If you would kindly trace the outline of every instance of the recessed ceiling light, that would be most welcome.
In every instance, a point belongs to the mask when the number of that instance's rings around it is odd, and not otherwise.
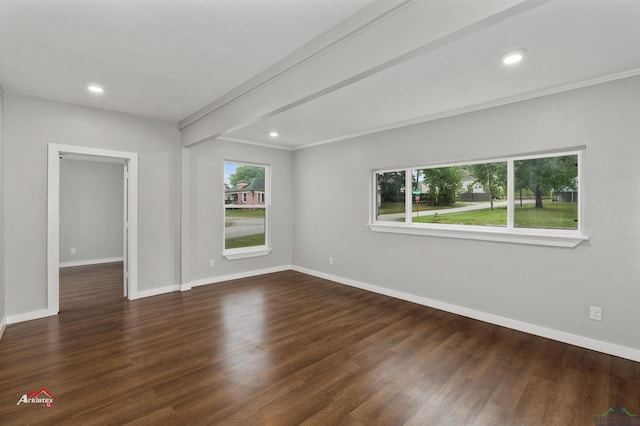
[[[526,52],[524,49],[516,49],[518,50],[513,50],[506,53],[500,56],[501,62],[506,65],[514,65],[521,62],[524,59]]]
[[[87,86],[87,90],[95,94],[100,94],[104,93],[104,87],[100,85],[96,84],[90,84]]]
[[[278,132],[274,131],[271,131],[269,134],[270,137],[274,138],[278,137],[279,133],[278,135]]]

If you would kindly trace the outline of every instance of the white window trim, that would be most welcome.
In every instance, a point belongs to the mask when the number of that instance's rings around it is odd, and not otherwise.
[[[261,167],[265,168],[265,186],[264,205],[258,205],[226,204],[224,198],[222,200],[224,212],[223,219],[223,250],[222,255],[228,260],[232,260],[263,256],[268,255],[272,250],[270,242],[270,236],[271,222],[270,218],[271,202],[271,188],[270,165],[258,163],[252,163],[244,161],[224,160],[224,163],[230,163],[242,165],[247,165]],[[230,249],[226,249],[225,244],[226,226],[225,228],[226,212],[227,208],[265,209],[265,245]]]
[[[370,220],[368,225],[371,230],[377,232],[477,240],[572,248],[589,239],[585,232],[584,216],[585,197],[584,184],[584,163],[585,151],[584,147],[563,150],[527,155],[521,155],[478,161],[461,162],[449,164],[392,169],[374,170],[372,174],[370,197]],[[380,173],[399,171],[405,171],[405,188],[411,188],[411,170],[418,168],[433,168],[505,161],[508,163],[508,182],[512,183],[514,179],[514,161],[565,155],[577,155],[578,161],[578,230],[570,230],[534,228],[514,228],[514,215],[515,195],[509,186],[507,192],[508,214],[506,227],[417,223],[412,223],[412,212],[411,197],[405,194],[405,222],[376,221],[377,203],[376,191],[377,187],[376,175]]]
[[[265,245],[263,246],[257,246],[225,250],[223,252],[223,256],[228,260],[232,260],[263,256],[267,255],[273,250]]]

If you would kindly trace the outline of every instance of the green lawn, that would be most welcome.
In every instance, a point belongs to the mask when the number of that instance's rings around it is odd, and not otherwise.
[[[534,204],[527,204],[520,206],[516,204],[514,214],[515,226],[521,228],[544,228],[567,229],[577,229],[578,224],[575,220],[577,217],[577,203],[570,203],[550,202],[548,201],[543,203],[543,209],[536,209]],[[475,225],[488,226],[506,226],[507,220],[506,207],[492,209],[488,209],[465,212],[446,214],[440,214],[436,220],[434,216],[426,216],[417,218],[413,218],[413,222]]]
[[[260,246],[265,244],[265,233],[260,233],[262,234],[257,234],[240,237],[233,238],[229,238],[225,240],[225,249],[243,248],[246,247]]]
[[[507,210],[505,206],[500,208],[494,208],[494,210],[487,209],[464,212],[457,213],[443,214],[438,215],[437,219],[434,215],[415,218],[412,218],[413,222],[426,223],[460,224],[490,226],[506,226],[507,222]]]
[[[226,217],[244,217],[265,218],[265,209],[225,209]]]
[[[578,229],[578,224],[577,219],[578,215],[577,208],[579,203],[563,202],[555,202],[545,201],[542,209],[536,209],[534,204],[526,204],[521,207],[517,205],[514,214],[515,226],[523,228],[544,228],[567,229]]]

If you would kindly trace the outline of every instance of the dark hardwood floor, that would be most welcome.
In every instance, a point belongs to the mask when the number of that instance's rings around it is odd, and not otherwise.
[[[43,424],[116,424],[381,425],[594,425],[594,417],[616,406],[640,414],[640,363],[586,350],[293,272],[285,272],[244,279],[133,301],[122,299],[121,263],[61,270],[61,314],[57,316],[8,326],[0,342],[0,425]],[[17,403],[21,396],[44,388],[54,396],[53,406]]]

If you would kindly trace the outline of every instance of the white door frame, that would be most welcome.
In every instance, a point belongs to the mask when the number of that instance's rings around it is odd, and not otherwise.
[[[137,275],[138,258],[137,254],[138,240],[137,224],[138,216],[138,153],[133,153],[85,147],[48,143],[48,185],[47,214],[47,310],[54,315],[59,312],[59,238],[60,174],[60,154],[78,154],[123,159],[128,167],[128,186],[127,194],[128,216],[129,220],[128,225],[129,234],[127,251],[128,257],[128,299],[133,300],[138,296],[137,285]]]

